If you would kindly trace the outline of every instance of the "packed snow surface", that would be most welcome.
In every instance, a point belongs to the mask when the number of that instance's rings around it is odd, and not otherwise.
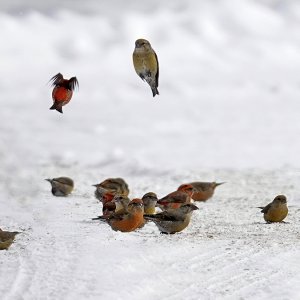
[[[23,1],[1,0],[0,7],[0,226],[3,230],[22,231],[9,250],[0,252],[0,298],[6,300],[27,299],[299,299],[300,295],[300,206],[300,139],[300,3],[296,0],[160,1],[124,1],[120,0],[100,1]],[[123,177],[129,184],[131,197],[141,197],[145,192],[154,191],[161,197],[174,190],[182,183],[192,181],[226,181],[207,203],[198,203],[199,210],[194,212],[191,224],[185,231],[174,235],[160,235],[154,224],[150,223],[140,230],[130,233],[113,232],[108,225],[89,220],[101,213],[102,207],[94,197],[92,184],[98,183],[108,177]],[[147,38],[157,53],[160,65],[159,96],[153,97],[149,86],[138,77],[132,65],[132,53],[136,38]],[[59,72],[68,78],[76,75],[80,86],[62,114],[48,110],[52,103],[49,79]],[[285,223],[266,224],[257,206],[265,206],[279,193],[288,197],[289,214]],[[67,175],[75,180],[75,189],[68,198],[52,197],[49,183],[43,179]]]

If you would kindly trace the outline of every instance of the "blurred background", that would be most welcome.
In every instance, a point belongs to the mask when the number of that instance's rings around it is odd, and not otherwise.
[[[2,0],[0,4],[0,102],[0,162],[4,174],[9,170],[27,173],[45,167],[67,168],[73,166],[102,168],[111,167],[115,174],[120,166],[144,170],[184,169],[193,170],[216,168],[264,168],[299,167],[300,99],[300,2],[296,0],[274,1],[235,0],[225,1],[216,0],[188,1],[124,1],[120,0],[98,1],[46,1],[30,0],[24,1]],[[150,87],[136,75],[132,63],[132,55],[135,40],[142,37],[150,41],[158,56],[160,67],[159,96],[152,98]],[[66,77],[77,76],[80,87],[69,104],[65,106],[63,115],[49,109],[52,103],[49,79],[59,72]]]

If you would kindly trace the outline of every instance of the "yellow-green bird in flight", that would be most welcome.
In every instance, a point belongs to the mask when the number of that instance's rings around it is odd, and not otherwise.
[[[136,73],[140,76],[142,80],[144,80],[148,83],[151,88],[154,97],[159,94],[158,90],[159,70],[159,65],[156,53],[152,48],[150,42],[144,39],[138,39],[135,43],[135,48],[133,54],[133,62]]]

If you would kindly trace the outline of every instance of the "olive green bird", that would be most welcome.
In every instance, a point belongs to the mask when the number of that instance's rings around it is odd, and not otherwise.
[[[0,250],[7,250],[11,245],[14,241],[16,235],[20,233],[21,232],[15,232],[3,231],[0,227]]]
[[[268,223],[277,222],[281,222],[285,219],[288,214],[287,200],[286,196],[282,195],[279,195],[275,197],[273,201],[266,206],[264,207],[257,207],[263,210],[260,212],[264,214],[264,220]]]
[[[151,88],[154,97],[159,94],[158,90],[159,70],[159,65],[156,53],[152,48],[150,42],[144,39],[138,39],[135,43],[135,48],[133,54],[133,61],[134,67],[136,72],[140,78],[148,83]]]

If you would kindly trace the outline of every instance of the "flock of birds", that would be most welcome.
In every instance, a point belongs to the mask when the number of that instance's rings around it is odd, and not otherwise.
[[[96,185],[95,196],[102,204],[102,215],[92,219],[107,223],[114,231],[129,232],[134,231],[142,227],[149,221],[155,222],[160,232],[164,234],[173,234],[182,231],[189,225],[193,211],[198,210],[198,207],[192,202],[205,201],[212,197],[216,187],[224,183],[208,182],[193,182],[180,185],[177,190],[160,199],[152,192],[147,193],[141,198],[129,199],[129,190],[128,185],[123,178],[109,178]],[[135,48],[133,54],[133,63],[136,72],[141,79],[147,82],[151,89],[154,98],[158,94],[159,66],[157,56],[150,43],[144,39],[138,39],[135,43]],[[68,103],[71,99],[75,88],[79,86],[77,78],[64,79],[63,74],[59,73],[50,79],[54,87],[52,92],[53,104],[50,109],[63,113],[62,107]],[[285,195],[279,195],[270,203],[264,207],[260,207],[266,222],[282,222],[288,214],[287,201]],[[52,194],[55,196],[67,196],[73,191],[74,183],[72,179],[67,177],[57,177],[59,178],[47,179],[52,187]],[[0,250],[8,249],[19,232],[14,232],[4,231],[0,229]],[[156,208],[160,208],[160,212],[156,212]]]
[[[193,211],[199,208],[191,201],[205,201],[212,197],[216,187],[224,183],[208,182],[193,182],[180,185],[176,191],[172,192],[159,200],[155,192],[148,192],[140,198],[129,199],[129,186],[123,178],[108,178],[98,184],[93,185],[96,189],[94,195],[102,204],[102,215],[96,217],[91,219],[107,223],[114,231],[129,232],[134,231],[144,226],[147,221],[153,221],[157,226],[159,230],[162,234],[172,234],[182,231],[189,225]],[[73,179],[66,177],[58,177],[60,178],[45,179],[51,183],[51,191],[54,196],[66,196],[72,192],[74,185]],[[161,212],[157,212],[155,208],[159,208]]]
[[[177,190],[170,193],[159,200],[155,192],[149,192],[145,194],[140,198],[129,199],[129,186],[123,178],[108,178],[98,184],[93,185],[96,189],[94,195],[102,204],[102,215],[91,219],[108,224],[114,231],[131,232],[140,229],[149,221],[154,222],[162,234],[172,234],[183,231],[190,223],[193,211],[198,210],[198,208],[194,203],[200,201],[205,202],[213,196],[216,188],[225,183],[209,182],[200,182],[200,181],[185,183],[179,186]],[[259,207],[267,223],[278,222],[283,222],[288,213],[287,200],[284,195],[278,195],[272,202],[263,207]],[[74,188],[74,181],[68,177],[57,177],[59,178],[45,179],[51,183],[51,191],[54,196],[61,197],[66,197],[71,194]],[[8,249],[13,242],[15,237],[19,232],[2,231],[0,228],[0,250]]]

